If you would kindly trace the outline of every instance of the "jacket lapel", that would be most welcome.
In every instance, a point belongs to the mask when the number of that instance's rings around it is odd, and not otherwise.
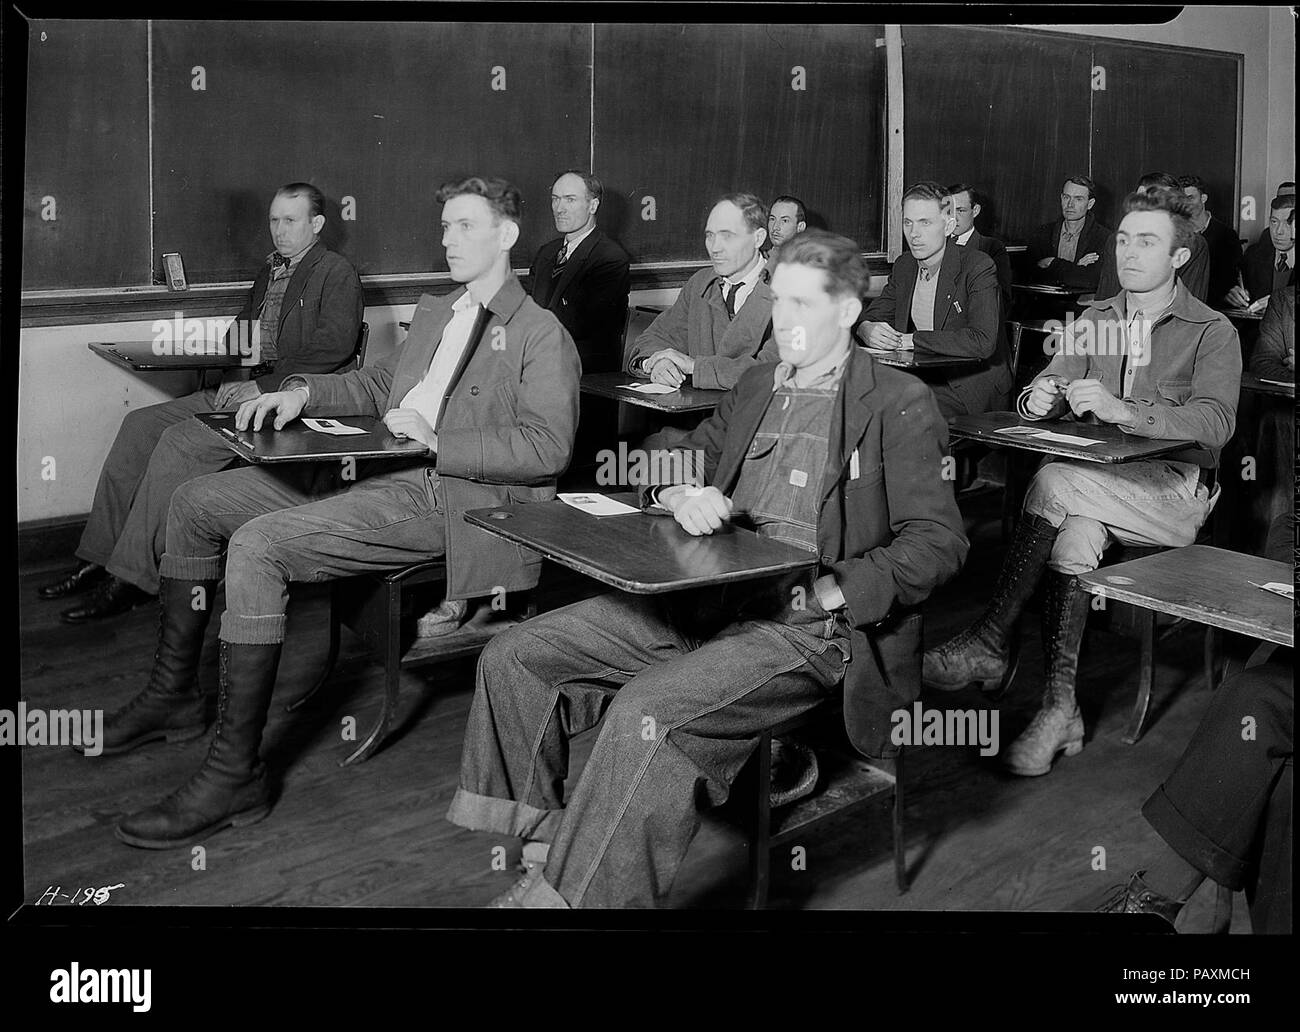
[[[464,292],[466,288],[462,287],[452,293],[436,299],[439,305],[438,313],[427,334],[421,334],[418,338],[408,335],[402,354],[395,371],[388,401],[388,409],[398,407],[409,390],[417,384],[427,372],[435,352],[441,342],[444,331],[453,316],[452,305]]]
[[[911,314],[912,301],[918,272],[918,264],[913,256],[908,252],[899,257],[895,265],[899,268],[894,317],[894,329],[905,333]]]
[[[954,247],[946,249],[939,271],[935,295],[934,330],[943,330],[951,312],[955,292],[958,267],[963,264],[963,253],[960,247]]]
[[[856,347],[850,349],[849,362],[842,379],[837,404],[834,409],[828,442],[827,463],[822,482],[822,503],[835,491],[857,443],[861,440],[872,417],[872,412],[864,399],[875,388],[875,367],[869,356]]]
[[[594,230],[583,240],[571,255],[569,255],[552,292],[552,297],[562,297],[565,291],[578,273],[597,242],[597,238],[601,235],[599,228]]]
[[[318,242],[304,255],[291,277],[282,300],[278,323],[278,329],[283,327],[286,317],[301,298],[305,285],[311,274],[312,268],[321,260],[326,249],[324,243]]]

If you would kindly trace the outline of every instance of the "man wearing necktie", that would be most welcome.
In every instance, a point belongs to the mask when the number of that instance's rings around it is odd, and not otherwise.
[[[1077,575],[1096,569],[1110,544],[1178,547],[1192,543],[1219,496],[1212,475],[1233,432],[1240,384],[1241,354],[1236,331],[1226,317],[1197,300],[1175,274],[1189,260],[1195,233],[1189,200],[1178,188],[1152,187],[1129,195],[1117,235],[1116,256],[1122,290],[1117,296],[1094,302],[1071,326],[1048,367],[1019,395],[1018,411],[1025,419],[1092,418],[1138,437],[1192,441],[1186,450],[1154,459],[1111,464],[1056,459],[1042,466],[1030,484],[1021,516],[988,607],[972,626],[924,655],[925,685],[943,691],[958,691],[973,682],[990,692],[999,686],[1007,670],[1010,634],[1039,581],[1045,577],[1042,608],[1045,676],[1041,706],[1031,722],[1001,758],[1005,768],[1024,777],[1047,774],[1057,753],[1073,756],[1083,748],[1084,726],[1073,690],[1089,600]]]
[[[183,847],[223,828],[260,821],[272,807],[268,778],[258,753],[286,628],[289,586],[400,568],[443,556],[447,567],[447,597],[454,600],[527,590],[536,584],[542,559],[473,527],[462,519],[466,509],[555,497],[555,480],[569,462],[578,409],[579,361],[571,339],[555,317],[529,300],[510,268],[509,251],[519,238],[520,192],[502,180],[473,177],[438,190],[449,273],[461,287],[442,297],[424,296],[417,306],[406,342],[397,354],[348,373],[292,375],[274,392],[242,404],[235,418],[239,429],[279,428],[298,417],[379,416],[391,434],[426,445],[428,456],[403,462],[360,463],[342,487],[312,463],[283,471],[254,466],[201,477],[182,486],[172,498],[161,570],[162,620],[153,671],[146,687],[127,707],[105,720],[102,755],[110,756],[158,739],[181,740],[203,734],[205,710],[197,679],[199,657],[219,578],[224,570],[226,606],[220,629],[220,689],[216,727],[205,762],[193,778],[162,802],[121,821],[118,838],[143,848]]]
[[[275,248],[255,279],[250,298],[235,324],[247,338],[257,340],[256,366],[227,371],[220,386],[127,413],[102,468],[91,513],[76,552],[80,566],[39,590],[41,597],[54,600],[94,588],[89,598],[60,614],[65,623],[81,623],[123,613],[158,594],[158,566],[163,550],[168,503],[175,488],[193,477],[233,466],[235,455],[194,417],[197,413],[233,409],[247,400],[274,389],[287,374],[332,372],[353,361],[364,309],[360,280],[347,259],[329,249],[318,239],[325,222],[323,195],[308,183],[291,183],[278,190],[270,205],[269,226]],[[254,339],[250,329],[256,319],[259,332]]]
[[[1228,295],[1228,304],[1239,307],[1260,302],[1280,287],[1294,285],[1295,255],[1294,218],[1295,194],[1291,193],[1276,196],[1271,203],[1269,232],[1246,250],[1241,267],[1242,285],[1234,288]]]
[[[728,391],[749,367],[776,354],[771,332],[769,274],[760,251],[767,237],[768,210],[760,199],[749,192],[724,195],[711,209],[706,225],[705,242],[712,265],[694,274],[682,288],[674,305],[658,316],[633,344],[627,356],[626,371],[677,388],[690,379],[693,387]]]

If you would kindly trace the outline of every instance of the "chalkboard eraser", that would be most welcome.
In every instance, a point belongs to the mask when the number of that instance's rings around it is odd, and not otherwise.
[[[162,254],[163,262],[168,286],[170,290],[177,291],[187,290],[188,286],[183,265],[181,254],[173,252]]]

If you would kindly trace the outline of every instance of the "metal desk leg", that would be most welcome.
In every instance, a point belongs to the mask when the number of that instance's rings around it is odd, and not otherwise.
[[[1132,745],[1139,740],[1150,702],[1154,676],[1154,646],[1156,615],[1154,611],[1143,610],[1140,618],[1141,634],[1141,648],[1137,698],[1131,716],[1128,730],[1123,737],[1124,743]]]

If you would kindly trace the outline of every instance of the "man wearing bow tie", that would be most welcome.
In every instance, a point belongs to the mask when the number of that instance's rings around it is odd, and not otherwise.
[[[62,598],[94,589],[89,598],[60,614],[65,622],[77,624],[123,613],[157,596],[168,504],[174,489],[193,477],[225,469],[234,463],[234,453],[193,417],[202,412],[231,409],[276,387],[285,376],[295,373],[325,373],[340,369],[353,359],[363,314],[362,287],[349,260],[330,250],[318,239],[325,222],[323,194],[309,183],[291,183],[277,191],[269,210],[269,227],[275,248],[255,279],[251,295],[234,325],[256,343],[254,367],[228,370],[221,385],[128,413],[102,467],[89,520],[76,551],[79,567],[40,589],[42,599]]]

